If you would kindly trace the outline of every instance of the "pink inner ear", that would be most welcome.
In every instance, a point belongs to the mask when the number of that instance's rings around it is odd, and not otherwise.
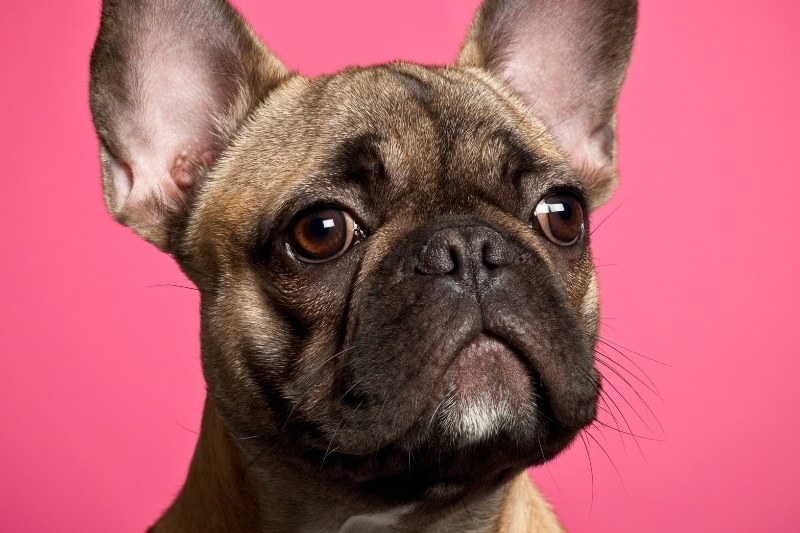
[[[133,177],[131,168],[128,164],[108,154],[107,158],[110,176],[113,183],[114,198],[112,200],[115,206],[122,206],[125,202],[130,194],[133,184]]]
[[[193,185],[199,167],[206,168],[212,164],[219,152],[215,150],[208,150],[202,151],[202,146],[193,145],[186,150],[182,152],[176,157],[170,170],[170,176],[179,189],[185,192]]]
[[[561,147],[573,167],[584,173],[605,174],[604,169],[610,166],[613,175],[613,161],[614,139],[613,126],[604,115],[604,107],[608,106],[608,95],[603,93],[604,86],[587,78],[591,69],[576,53],[575,35],[550,31],[536,39],[542,33],[541,24],[530,23],[516,30],[518,44],[503,66],[500,75],[531,107],[534,114],[545,121],[549,132]],[[527,36],[528,41],[522,41],[520,34]]]
[[[137,71],[145,74],[140,81],[138,98],[127,123],[118,125],[127,144],[124,160],[112,169],[118,204],[122,211],[135,209],[135,205],[154,199],[169,205],[175,205],[193,185],[199,169],[212,163],[217,153],[213,131],[216,115],[223,110],[225,95],[219,81],[199,59],[167,45],[150,42],[155,49],[162,45],[176,54],[167,56],[162,51],[160,59],[151,60],[144,53]]]

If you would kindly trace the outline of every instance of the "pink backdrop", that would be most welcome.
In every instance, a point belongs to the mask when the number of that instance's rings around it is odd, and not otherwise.
[[[644,1],[630,74],[620,103],[620,190],[609,206],[595,216],[595,224],[618,208],[593,236],[604,296],[604,336],[669,367],[627,351],[605,351],[632,371],[618,371],[634,385],[664,428],[617,375],[606,372],[625,398],[610,391],[634,432],[657,440],[635,439],[609,429],[579,442],[548,467],[532,473],[571,531],[655,532],[680,531],[796,531],[800,516],[796,487],[800,468],[798,415],[800,256],[795,195],[800,194],[797,165],[800,81],[800,9],[794,1]],[[186,283],[170,259],[111,221],[102,205],[96,145],[87,105],[88,58],[99,17],[99,1],[6,2],[0,22],[3,39],[0,138],[0,242],[2,246],[0,289],[0,531],[143,531],[169,502],[181,484],[196,437],[203,396],[198,343],[197,295],[195,291],[156,285]],[[452,60],[477,0],[418,0],[392,3],[352,0],[275,2],[243,0],[236,3],[285,62],[308,74],[399,58],[439,64]],[[645,372],[663,397],[647,390]]]

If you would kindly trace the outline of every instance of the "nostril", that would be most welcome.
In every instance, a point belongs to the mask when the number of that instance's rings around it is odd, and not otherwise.
[[[455,247],[451,246],[449,250],[450,254],[450,259],[452,267],[451,270],[447,271],[446,274],[452,274],[456,272],[458,268],[459,260],[459,256],[458,251]]]
[[[493,254],[490,246],[488,242],[484,244],[482,251],[482,256],[484,265],[489,269],[492,270],[500,266],[501,266],[497,260],[494,256],[497,254]]]
[[[485,241],[482,248],[482,257],[483,263],[486,268],[491,270],[511,264],[514,260],[514,253],[503,239],[498,234],[497,239],[490,238]]]
[[[456,242],[455,244],[450,235],[445,233],[440,233],[435,236],[424,246],[419,256],[419,261],[416,267],[417,272],[429,275],[441,275],[452,274],[458,271],[459,267],[461,254]]]

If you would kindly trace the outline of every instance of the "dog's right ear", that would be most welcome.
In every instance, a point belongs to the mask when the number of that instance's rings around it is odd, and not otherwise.
[[[264,46],[234,9],[225,0],[105,0],[103,4],[100,29],[91,58],[91,109],[100,144],[104,192],[107,206],[116,219],[132,228],[141,236],[168,252],[174,252],[176,230],[185,218],[193,189],[215,160],[243,119],[271,90],[291,74]]]
[[[580,177],[589,193],[592,209],[602,205],[611,195],[617,183],[616,158],[616,127],[615,110],[621,86],[630,59],[638,12],[637,0],[484,0],[475,17],[458,59],[458,65],[484,68],[505,81],[538,118],[542,119]]]

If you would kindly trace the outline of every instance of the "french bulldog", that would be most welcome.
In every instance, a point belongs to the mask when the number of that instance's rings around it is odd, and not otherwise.
[[[601,381],[593,360],[598,328],[598,290],[590,249],[589,214],[608,200],[616,184],[615,106],[631,52],[637,13],[636,0],[488,0],[478,9],[455,64],[433,67],[401,62],[344,71],[311,79],[287,69],[225,0],[106,0],[91,63],[91,110],[99,139],[104,197],[112,216],[173,257],[201,293],[202,368],[208,389],[200,436],[184,487],[151,531],[512,531],[562,531],[562,525],[526,476],[526,469],[553,459],[594,419]]]

